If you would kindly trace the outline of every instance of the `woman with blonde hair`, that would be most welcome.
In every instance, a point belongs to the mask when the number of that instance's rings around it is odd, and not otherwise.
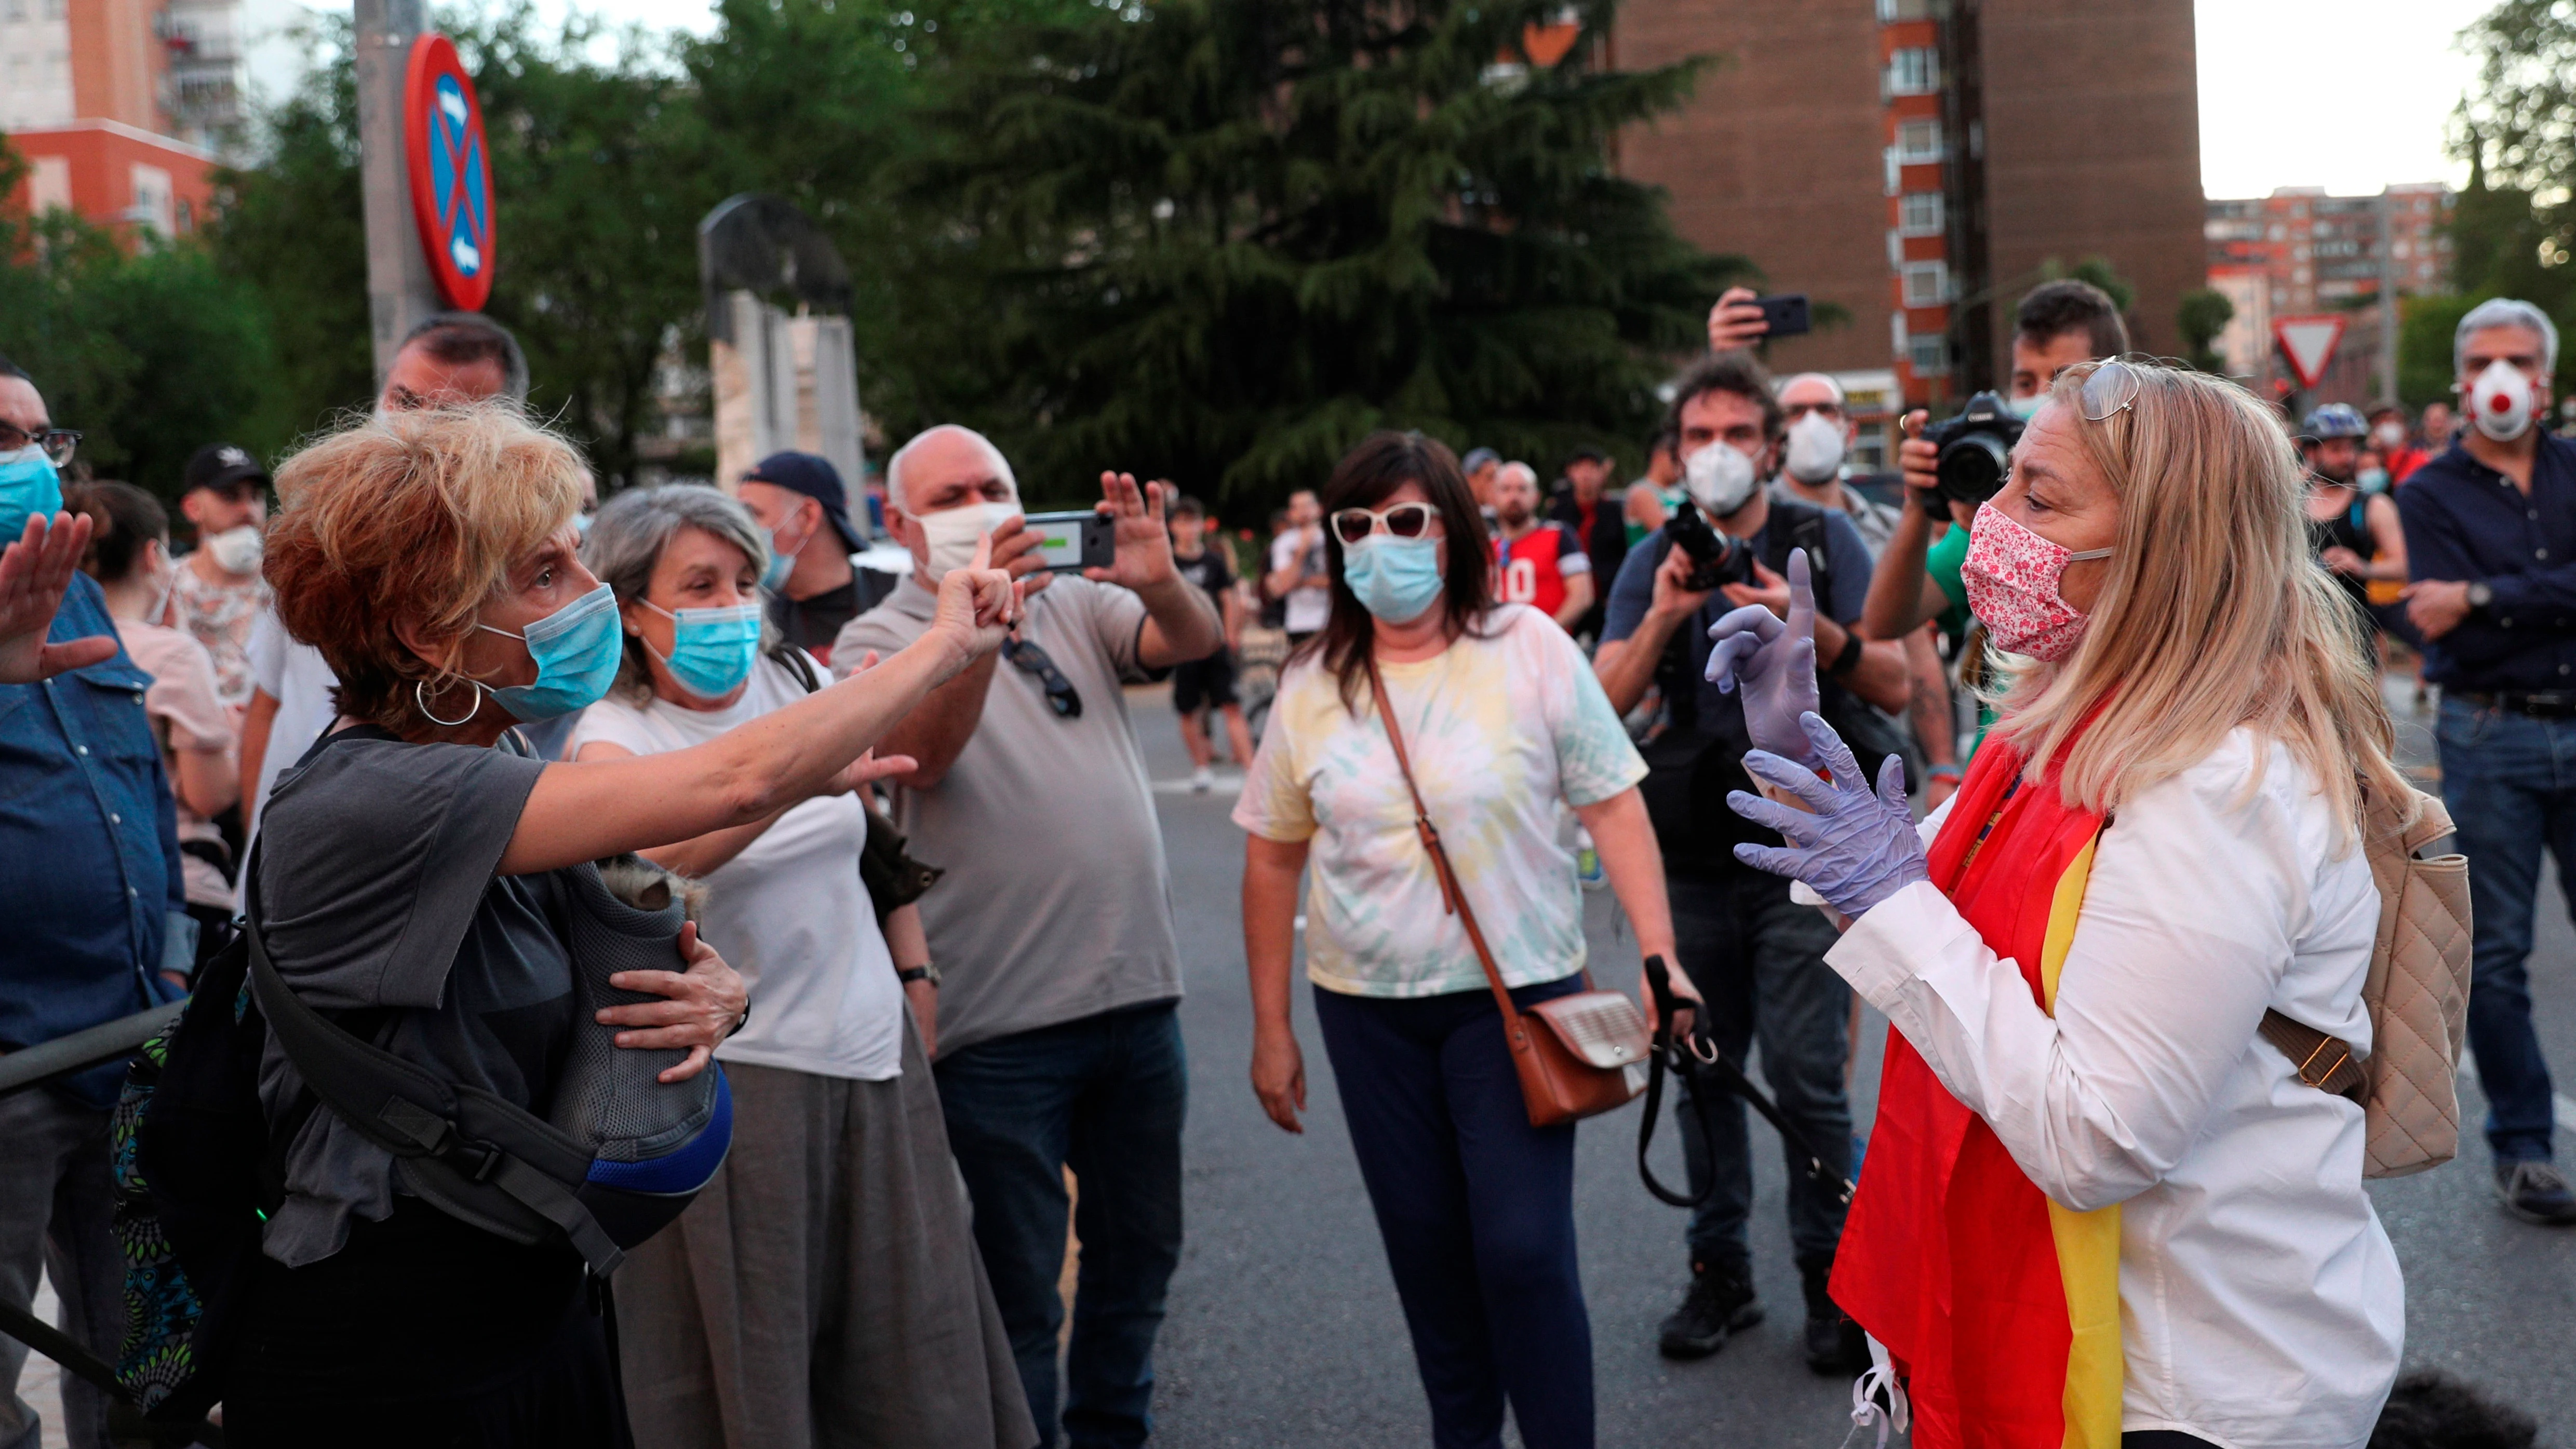
[[[683,750],[593,763],[550,763],[534,755],[516,726],[581,710],[605,694],[622,656],[616,599],[575,557],[586,472],[574,448],[504,404],[388,414],[319,439],[277,470],[285,510],[270,530],[265,567],[286,630],[318,648],[338,678],[336,726],[276,781],[250,868],[249,915],[286,986],[306,1002],[448,1081],[542,1112],[581,1032],[614,1029],[618,1048],[686,1049],[664,1082],[704,1071],[714,1045],[743,1024],[743,982],[684,925],[668,971],[622,971],[610,984],[661,999],[581,1014],[572,979],[580,944],[564,924],[596,861],[758,821],[849,781],[871,745],[930,690],[997,646],[1016,608],[1008,577],[979,567],[950,575],[928,635],[875,670]],[[272,1130],[288,1137],[283,1201],[267,1219],[225,1389],[226,1429],[235,1444],[622,1447],[630,1441],[583,1257],[564,1242],[516,1242],[442,1210],[387,1153],[312,1098],[272,1037],[260,1087]]]
[[[2367,1055],[2372,1027],[2362,997],[2380,905],[2360,836],[2364,795],[2412,801],[2389,758],[2391,733],[2340,593],[2307,556],[2300,469],[2284,429],[2256,399],[2221,379],[2120,359],[2069,371],[2019,441],[2005,487],[1977,514],[1965,574],[1971,604],[2008,660],[1996,726],[1957,795],[1916,829],[1893,761],[1873,788],[1822,721],[1773,708],[1813,666],[1779,636],[1746,653],[1740,677],[1767,736],[1747,763],[1775,796],[1729,803],[1787,835],[1788,848],[1737,847],[1746,861],[1796,878],[1851,922],[1827,962],[1893,1022],[1877,1120],[1831,1289],[1908,1378],[1920,1446],[2363,1446],[2399,1367],[2404,1305],[2398,1263],[2363,1189],[2364,1110],[2313,1085],[2257,1029],[2270,1011]]]

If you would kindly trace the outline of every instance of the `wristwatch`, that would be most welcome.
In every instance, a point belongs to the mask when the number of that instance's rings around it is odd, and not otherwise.
[[[898,968],[897,975],[900,983],[907,985],[917,981],[925,981],[935,989],[939,987],[942,975],[934,962],[920,965],[907,968]]]
[[[2493,600],[2493,592],[2491,587],[2486,581],[2473,581],[2467,585],[2466,595],[2468,603],[2472,609],[2483,610],[2489,607]]]

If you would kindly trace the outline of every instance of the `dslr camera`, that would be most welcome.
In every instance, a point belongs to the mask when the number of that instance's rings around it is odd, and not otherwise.
[[[1977,507],[1999,491],[2009,471],[2010,452],[2026,425],[1995,392],[1985,391],[1973,395],[1958,415],[1926,430],[1923,437],[1937,447],[1935,497],[1926,503],[1946,518],[1946,502],[1954,501]]]
[[[1689,555],[1693,566],[1682,587],[1691,592],[1708,592],[1728,583],[1750,583],[1752,556],[1749,544],[1712,528],[1695,504],[1686,502],[1671,513],[1663,527],[1675,547]]]

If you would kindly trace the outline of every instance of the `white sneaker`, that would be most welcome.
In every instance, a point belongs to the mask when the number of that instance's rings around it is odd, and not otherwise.
[[[1213,789],[1214,779],[1211,768],[1202,766],[1196,769],[1191,778],[1190,787],[1193,794],[1207,794]]]

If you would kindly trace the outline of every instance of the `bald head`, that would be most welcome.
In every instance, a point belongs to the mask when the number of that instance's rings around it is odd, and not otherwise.
[[[1016,481],[1007,459],[985,435],[960,425],[946,424],[932,427],[915,436],[889,459],[885,473],[890,507],[915,517],[981,502],[1017,503]]]
[[[1787,420],[1792,423],[1808,412],[1821,412],[1836,423],[1844,420],[1846,401],[1844,390],[1834,378],[1823,373],[1809,372],[1792,377],[1781,385],[1778,396]]]

